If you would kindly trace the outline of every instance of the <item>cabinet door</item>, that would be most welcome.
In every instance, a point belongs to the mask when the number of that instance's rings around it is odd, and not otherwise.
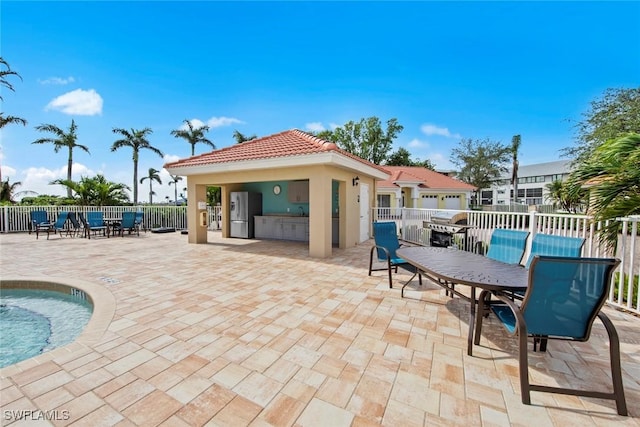
[[[300,181],[299,197],[299,201],[303,203],[308,203],[309,201],[309,181]]]
[[[288,197],[288,201],[293,203],[297,202],[299,197],[298,192],[298,185],[299,181],[290,181],[288,184],[288,191],[287,195]]]
[[[289,221],[282,221],[282,239],[287,240],[293,240],[293,224]]]
[[[301,222],[294,224],[293,234],[294,236],[294,240],[299,241],[303,241],[308,240],[307,235],[308,225],[302,222]]]
[[[296,203],[309,203],[309,184],[308,180],[304,181],[290,181],[288,184],[288,198],[289,202]]]
[[[265,238],[265,229],[264,225],[265,221],[264,222],[265,218],[263,217],[256,216],[254,220],[254,232],[255,238],[256,238],[260,239]]]
[[[277,218],[273,217],[275,218],[269,218],[270,220],[269,224],[270,234],[270,238],[278,239],[282,239],[283,233],[283,223],[281,218]]]

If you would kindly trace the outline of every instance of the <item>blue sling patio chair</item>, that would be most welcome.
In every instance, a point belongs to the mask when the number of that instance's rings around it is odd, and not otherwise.
[[[529,268],[532,261],[536,255],[570,257],[580,257],[585,240],[584,238],[576,237],[571,237],[554,235],[538,233],[533,237],[531,251],[527,261],[524,267]]]
[[[405,260],[397,256],[396,251],[401,245],[399,242],[395,222],[373,222],[373,230],[375,243],[371,250],[370,254],[369,271],[368,275],[371,276],[372,271],[388,271],[389,284],[389,288],[392,288],[392,272],[395,271],[397,273],[399,267],[416,274],[416,269]],[[385,267],[373,268],[373,255],[376,251],[378,261],[385,263]],[[419,273],[419,283],[422,284],[422,278]]]
[[[526,248],[526,244],[529,232],[525,231],[505,229],[495,229],[492,233],[488,251],[486,255],[489,258],[509,264],[519,264],[523,257]]]
[[[39,232],[47,232],[47,236],[48,235],[53,225],[49,220],[47,212],[43,210],[30,211],[30,220],[29,235],[33,230],[36,234],[37,240],[39,236]]]
[[[99,211],[94,212],[87,212],[86,217],[81,213],[79,215],[80,220],[83,225],[85,232],[85,237],[90,238],[92,230],[95,237],[100,231],[103,236],[107,236],[108,227],[104,222],[103,213]]]
[[[82,227],[82,226],[79,220],[76,212],[69,212],[68,216],[69,218],[70,226],[69,230],[69,234],[73,237],[81,233]]]
[[[61,238],[64,232],[69,236],[69,229],[65,228],[68,220],[69,214],[67,211],[60,211],[54,224],[52,225],[51,230],[55,234],[59,232]],[[49,233],[47,233],[47,240],[49,237]]]
[[[142,211],[138,211],[136,212],[135,213],[135,225],[138,232],[138,235],[141,228],[143,229],[146,234],[146,228],[144,227],[143,220],[144,215]]]
[[[124,236],[124,232],[126,229],[130,235],[132,232],[136,232],[139,237],[139,230],[136,226],[135,217],[136,219],[136,212],[123,212],[122,219],[120,223],[114,224],[113,228],[113,232],[114,236],[117,232],[122,237]]]
[[[519,369],[522,403],[530,404],[530,391],[537,391],[614,400],[619,415],[627,415],[627,411],[622,380],[618,334],[613,324],[606,315],[600,311],[609,293],[613,273],[621,260],[613,258],[589,258],[536,255],[530,265],[527,291],[520,307],[506,296],[499,294],[495,296],[504,304],[491,304],[491,309],[509,333],[518,336],[519,358]],[[609,337],[609,349],[613,392],[598,391],[546,386],[530,383],[528,372],[528,346],[527,337],[534,337],[533,351],[536,351],[536,342],[540,342],[540,351],[545,353],[548,340],[588,341],[596,317],[600,319]],[[475,344],[479,343],[483,316],[479,315],[476,319]],[[484,294],[489,291],[483,291],[479,298],[479,314],[484,308]]]

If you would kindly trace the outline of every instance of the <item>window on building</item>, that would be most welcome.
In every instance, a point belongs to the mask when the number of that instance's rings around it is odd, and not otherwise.
[[[542,197],[543,191],[544,190],[540,187],[541,188],[532,188],[526,189],[526,197]]]
[[[542,199],[543,190],[540,186],[539,188],[534,188],[526,189],[526,196],[525,203],[528,205],[538,205],[543,203],[543,197]]]
[[[493,191],[488,190],[485,190],[481,191],[481,204],[484,205],[492,205],[493,203]]]
[[[380,194],[377,197],[378,207],[382,208],[386,208],[390,207],[390,203],[391,197],[390,195]]]

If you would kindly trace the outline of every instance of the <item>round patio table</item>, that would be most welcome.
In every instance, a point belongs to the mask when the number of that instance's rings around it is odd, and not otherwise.
[[[470,302],[470,310],[468,340],[468,354],[472,355],[473,336],[475,324],[476,310],[476,287],[498,293],[507,293],[517,291],[526,291],[528,282],[528,270],[519,265],[507,264],[473,253],[450,248],[417,246],[397,249],[397,255],[415,267],[425,276],[440,286]],[[470,293],[469,297],[455,290],[453,285],[465,285],[470,287]]]

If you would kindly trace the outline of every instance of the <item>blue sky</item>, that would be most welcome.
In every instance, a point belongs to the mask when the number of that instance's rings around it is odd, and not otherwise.
[[[47,183],[66,176],[67,152],[54,153],[52,144],[34,145],[30,142],[49,135],[35,131],[34,126],[46,123],[68,128],[73,118],[78,126],[79,143],[88,146],[91,154],[74,150],[74,179],[102,172],[109,180],[132,185],[132,150],[109,151],[117,137],[111,128],[153,128],[150,142],[165,153],[164,159],[145,149],[140,154],[139,177],[169,161],[190,156],[190,144],[169,134],[187,119],[211,125],[208,137],[220,148],[233,144],[233,131],[263,136],[289,129],[318,130],[366,117],[395,118],[405,127],[393,146],[407,148],[415,158],[431,160],[438,168],[451,169],[450,152],[462,138],[489,139],[508,144],[515,133],[522,136],[520,159],[523,165],[560,159],[559,150],[573,144],[573,124],[607,88],[640,86],[640,28],[635,23],[640,15],[640,2],[246,2],[103,2],[1,1],[1,55],[23,79],[11,79],[16,93],[3,90],[2,112],[29,120],[26,127],[14,125],[3,128],[0,155],[3,179],[23,182],[19,190],[64,195],[64,188]],[[162,171],[163,185],[154,184],[155,200],[174,197],[174,186],[168,186],[168,173]],[[147,182],[139,186],[140,201],[148,200]],[[206,145],[196,145],[196,154],[211,150]]]

